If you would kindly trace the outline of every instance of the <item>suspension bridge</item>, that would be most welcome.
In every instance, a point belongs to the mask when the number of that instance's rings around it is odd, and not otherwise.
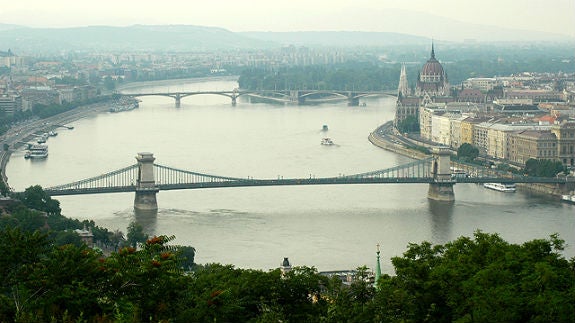
[[[567,177],[544,178],[513,175],[488,169],[480,169],[471,166],[465,172],[471,176],[458,176],[452,173],[453,168],[450,161],[450,152],[446,149],[435,149],[433,155],[428,158],[385,169],[351,175],[331,177],[287,178],[262,179],[233,177],[213,175],[169,167],[154,163],[155,159],[152,153],[146,152],[139,153],[136,157],[136,164],[93,177],[66,184],[44,188],[44,192],[51,196],[108,193],[135,192],[134,208],[144,210],[158,209],[156,195],[159,191],[190,189],[296,185],[337,185],[360,184],[413,184],[418,183],[429,184],[428,198],[443,201],[454,201],[453,185],[457,183],[486,183],[490,182],[509,183],[556,183],[563,184],[574,181]]]

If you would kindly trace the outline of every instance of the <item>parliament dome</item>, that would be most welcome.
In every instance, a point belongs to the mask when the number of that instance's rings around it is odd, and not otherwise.
[[[448,94],[448,81],[447,76],[441,64],[435,57],[434,47],[432,43],[431,57],[424,65],[420,71],[416,87],[416,95],[420,96],[426,93],[432,96],[443,96]]]

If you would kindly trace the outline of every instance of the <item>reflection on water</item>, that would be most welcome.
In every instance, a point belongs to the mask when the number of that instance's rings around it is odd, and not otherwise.
[[[454,202],[439,201],[428,199],[428,206],[430,213],[432,229],[432,235],[434,243],[439,244],[443,244],[449,241],[452,237],[451,228],[452,230],[452,218],[454,206]]]

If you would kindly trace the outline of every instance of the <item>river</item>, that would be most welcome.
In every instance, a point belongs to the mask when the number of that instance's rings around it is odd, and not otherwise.
[[[313,266],[320,270],[345,270],[364,265],[374,268],[377,243],[381,245],[383,272],[393,273],[390,257],[401,255],[409,243],[426,241],[442,244],[462,236],[471,236],[475,230],[499,234],[507,241],[517,243],[543,238],[557,232],[567,243],[565,257],[575,257],[575,206],[524,191],[508,194],[492,191],[475,184],[459,184],[454,187],[456,201],[451,206],[427,200],[427,185],[415,184],[354,185],[232,188],[171,191],[158,193],[158,214],[135,214],[133,210],[134,195],[125,193],[58,197],[64,216],[81,219],[92,219],[99,225],[112,230],[119,229],[125,232],[129,222],[136,220],[151,234],[176,235],[175,243],[196,247],[196,262],[232,264],[240,268],[269,269],[278,267],[285,256],[295,265]],[[14,153],[6,168],[10,185],[19,191],[36,184],[46,187],[91,177],[134,164],[137,152],[153,152],[157,164],[215,175],[262,178],[325,176],[347,175],[392,167],[411,160],[376,147],[367,140],[370,131],[394,117],[394,98],[367,98],[365,107],[348,107],[345,102],[309,106],[277,105],[247,102],[243,97],[234,108],[229,98],[212,95],[183,97],[180,108],[176,108],[173,99],[165,97],[143,97],[139,109],[117,113],[102,113],[73,122],[74,130],[61,129],[58,136],[49,139],[49,157],[45,160],[25,160],[23,150]],[[223,79],[149,84],[130,88],[123,91],[185,91],[230,90],[238,86],[235,81]],[[336,146],[322,146],[319,141],[325,136],[332,138]],[[329,126],[327,133],[321,131],[324,124]]]

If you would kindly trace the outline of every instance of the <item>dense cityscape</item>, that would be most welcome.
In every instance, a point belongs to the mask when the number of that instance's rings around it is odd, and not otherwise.
[[[232,265],[195,263],[195,248],[173,244],[174,235],[149,235],[137,221],[131,222],[126,233],[97,225],[96,221],[71,219],[64,216],[59,203],[36,185],[19,192],[11,190],[5,171],[11,154],[22,150],[66,116],[84,111],[111,112],[110,105],[122,103],[121,89],[139,82],[231,78],[238,81],[238,90],[393,92],[395,103],[394,119],[374,135],[384,142],[381,147],[410,156],[429,155],[435,146],[448,149],[454,161],[523,176],[565,178],[566,183],[537,186],[551,200],[563,196],[575,196],[569,183],[575,169],[575,57],[562,54],[539,63],[527,55],[512,62],[501,56],[484,58],[484,69],[463,59],[440,62],[454,44],[442,46],[432,41],[414,54],[379,48],[317,48],[293,45],[272,49],[170,53],[137,51],[37,53],[20,54],[9,49],[0,52],[0,134],[2,138],[0,208],[0,321],[12,322],[423,322],[575,322],[575,258],[566,259],[562,253],[567,244],[557,235],[518,244],[507,242],[498,235],[475,230],[473,237],[462,237],[443,244],[410,243],[403,255],[392,257],[393,276],[381,272],[379,244],[373,258],[375,266],[364,266],[344,272],[319,272],[313,267],[292,265],[286,256],[279,267],[266,271],[236,268]],[[27,139],[13,141],[14,134],[31,125],[39,125],[27,134],[17,133]],[[491,74],[494,61],[499,61],[506,75]],[[479,43],[467,51],[474,56]]]

